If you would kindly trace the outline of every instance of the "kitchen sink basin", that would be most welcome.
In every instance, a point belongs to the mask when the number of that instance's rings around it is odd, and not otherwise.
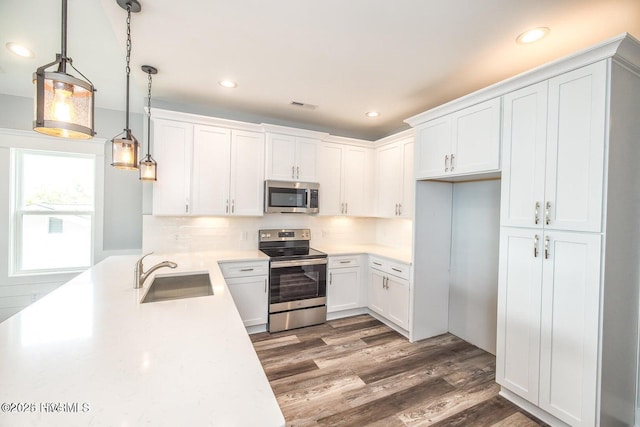
[[[140,302],[143,303],[180,299],[213,295],[213,290],[208,272],[191,272],[187,273],[182,273],[167,275],[156,275],[153,280],[145,296]]]

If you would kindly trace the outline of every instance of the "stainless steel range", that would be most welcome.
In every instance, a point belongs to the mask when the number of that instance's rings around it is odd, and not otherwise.
[[[326,322],[326,298],[327,255],[314,249],[310,248],[310,229],[268,229],[259,231],[259,249],[270,257],[269,321],[268,326],[269,333],[318,324]]]

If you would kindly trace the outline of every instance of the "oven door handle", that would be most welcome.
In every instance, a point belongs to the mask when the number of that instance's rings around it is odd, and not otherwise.
[[[327,258],[320,258],[318,259],[298,260],[276,261],[271,261],[271,268],[277,268],[292,267],[301,266],[318,265],[327,264]]]

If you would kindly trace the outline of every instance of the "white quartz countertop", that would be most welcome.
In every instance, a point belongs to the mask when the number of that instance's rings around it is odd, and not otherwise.
[[[147,280],[143,289],[133,289],[133,271],[137,256],[121,256],[108,258],[4,322],[0,326],[0,426],[284,426],[285,421],[217,264],[221,260],[269,260],[260,251],[245,251],[148,256],[145,260],[146,268],[166,259],[177,262],[178,269],[157,269],[157,274],[192,271],[208,271],[215,292],[212,296],[139,304],[151,281]]]
[[[331,256],[347,255],[366,254],[378,256],[411,265],[412,263],[412,253],[410,249],[403,249],[386,246],[372,244],[368,245],[351,245],[347,244],[317,245],[312,244],[313,248],[326,253]]]

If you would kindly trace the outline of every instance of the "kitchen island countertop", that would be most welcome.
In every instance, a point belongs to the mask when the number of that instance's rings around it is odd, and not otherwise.
[[[144,259],[146,269],[166,259],[179,263],[177,269],[159,268],[157,274],[197,271],[209,271],[214,292],[212,296],[139,304],[152,279],[147,279],[143,289],[133,289],[133,275],[136,256],[109,257],[4,322],[0,326],[0,425],[23,426],[176,426],[284,426],[285,421],[217,264],[220,260],[269,260],[260,251],[245,251],[241,253],[199,253],[150,256]]]

